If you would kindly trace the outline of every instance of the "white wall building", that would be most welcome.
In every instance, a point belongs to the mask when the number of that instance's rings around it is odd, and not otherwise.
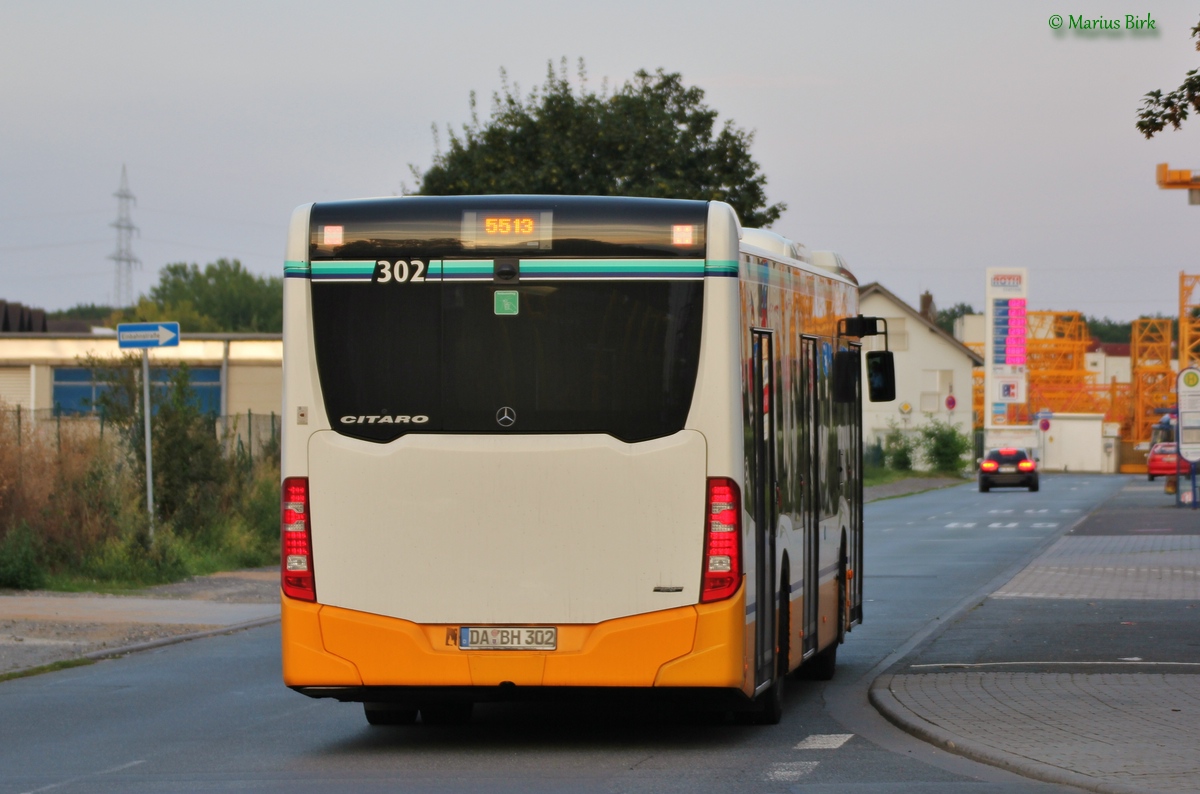
[[[281,334],[183,333],[179,346],[150,349],[151,367],[170,369],[185,361],[191,370],[193,387],[205,412],[221,415],[281,413],[282,345]],[[25,411],[74,413],[87,409],[87,401],[94,398],[96,384],[83,360],[89,356],[101,359],[115,359],[127,352],[120,349],[115,334],[56,333],[0,333],[0,402],[7,408],[21,407]]]
[[[982,358],[877,282],[860,287],[860,312],[865,315],[886,318],[889,335],[889,349],[894,352],[896,377],[896,401],[888,403],[864,403],[864,444],[873,444],[888,432],[890,420],[909,432],[927,422],[929,416],[956,426],[969,436],[973,427],[972,404],[973,368],[982,364]],[[883,349],[884,341],[882,335],[864,339],[864,350]]]

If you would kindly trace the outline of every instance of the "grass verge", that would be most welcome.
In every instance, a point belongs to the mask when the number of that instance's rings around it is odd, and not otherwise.
[[[943,472],[930,472],[909,470],[903,471],[881,467],[867,467],[864,474],[863,483],[864,487],[869,487],[887,484],[903,480],[916,479],[941,479],[949,477],[962,477],[958,474]]]
[[[86,659],[65,660],[12,672],[0,674],[0,683],[8,681],[66,669],[94,664],[96,660]]]

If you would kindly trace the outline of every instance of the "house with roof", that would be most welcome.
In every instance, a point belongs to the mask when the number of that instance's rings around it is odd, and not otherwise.
[[[866,445],[881,441],[893,423],[904,431],[913,432],[931,417],[955,425],[969,437],[974,424],[972,413],[973,368],[983,364],[982,357],[936,325],[932,300],[927,300],[924,313],[913,307],[876,281],[860,287],[860,311],[863,315],[881,317],[887,321],[888,347],[894,354],[896,379],[896,400],[888,403],[863,402],[863,438]],[[884,349],[884,336],[864,338],[863,350]]]

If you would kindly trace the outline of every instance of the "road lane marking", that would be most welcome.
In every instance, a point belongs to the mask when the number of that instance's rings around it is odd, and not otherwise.
[[[768,781],[781,782],[795,782],[812,773],[818,766],[820,762],[809,762],[789,762],[772,764],[765,777]]]
[[[854,736],[854,734],[829,734],[825,735],[810,735],[793,748],[799,750],[838,749]]]
[[[1010,514],[1014,512],[1013,509],[993,509],[988,511],[990,515],[991,514]]]
[[[36,794],[69,785],[81,781],[104,775],[115,773],[145,763],[145,760],[138,760],[97,772],[83,775],[22,793],[23,794]]]
[[[949,529],[962,528],[974,528],[977,524],[974,522],[952,522],[945,525],[945,528]]]
[[[1016,528],[1019,526],[1019,522],[995,522],[988,525],[988,528]]]
[[[1058,526],[1058,522],[1036,522],[1031,525],[1033,529],[1034,528],[1054,528]]]

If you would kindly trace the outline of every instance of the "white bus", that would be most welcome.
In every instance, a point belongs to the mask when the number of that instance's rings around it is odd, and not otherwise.
[[[659,690],[714,697],[720,707],[777,723],[786,674],[802,666],[818,677],[832,676],[839,642],[862,617],[861,397],[857,336],[875,332],[874,319],[857,317],[857,284],[836,255],[816,253],[771,232],[742,228],[733,210],[723,202],[523,195],[389,198],[313,204],[295,210],[289,231],[284,292],[282,652],[284,683],[305,695],[363,703],[370,724],[462,722],[476,702],[596,692]],[[867,353],[872,385],[890,386],[890,353]]]

